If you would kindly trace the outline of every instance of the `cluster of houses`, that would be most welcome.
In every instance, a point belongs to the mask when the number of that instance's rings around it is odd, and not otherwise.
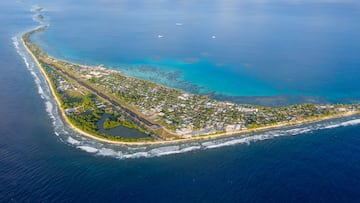
[[[72,89],[77,90],[77,87],[73,84],[69,83],[66,79],[59,75],[58,75],[56,79],[56,85],[57,89],[61,92],[63,92],[67,90]]]
[[[81,113],[81,112],[78,107],[73,107],[75,108],[69,108],[65,109],[65,111],[66,115],[70,116],[75,115],[77,115]]]
[[[80,115],[78,114],[82,113],[81,108],[83,108],[83,105],[81,106],[70,108],[65,109],[65,113],[69,116],[74,115]],[[99,109],[104,109],[108,107],[107,105],[101,102],[96,102],[95,105],[96,108]]]
[[[299,120],[308,117],[330,113],[343,112],[347,112],[351,110],[349,106],[325,105],[297,105],[284,108],[259,108],[249,105],[242,105],[214,100],[207,97],[198,95],[185,93],[179,90],[162,86],[151,82],[124,76],[115,71],[106,69],[102,67],[92,68],[78,66],[74,66],[72,70],[88,79],[97,78],[96,85],[102,90],[137,108],[146,118],[160,122],[161,124],[178,135],[184,137],[189,137],[207,134],[212,134],[220,132],[230,133],[246,129],[249,125],[254,124],[261,126],[277,123]],[[97,108],[106,108],[105,104],[100,103],[96,104]]]

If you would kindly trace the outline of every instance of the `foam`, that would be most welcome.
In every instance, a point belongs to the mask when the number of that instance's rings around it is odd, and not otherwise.
[[[360,119],[357,119],[348,121],[342,123],[342,126],[349,126],[356,125],[360,124]]]
[[[85,146],[77,146],[78,149],[80,149],[89,153],[95,153],[99,151],[99,150],[93,147],[88,146],[84,145]]]
[[[291,136],[308,133],[312,131],[312,129],[308,127],[303,127],[305,128],[298,128],[286,130],[279,130],[264,132],[260,134],[254,135],[248,135],[245,137],[237,138],[235,137],[229,140],[229,139],[225,140],[211,141],[202,143],[202,147],[206,149],[210,149],[222,147],[235,145],[240,144],[249,144],[252,142],[261,141],[271,139],[277,137],[286,136],[293,135]]]
[[[13,43],[17,51],[17,52],[22,58],[27,68],[30,72],[33,77],[38,89],[38,93],[40,94],[43,99],[48,99],[48,97],[46,97],[45,93],[42,87],[41,86],[41,81],[37,74],[35,73],[34,68],[34,64],[29,62],[27,57],[26,56],[21,50],[20,46],[19,45],[19,38],[17,37],[12,37]]]
[[[123,155],[121,151],[116,151],[112,149],[106,148],[103,148],[99,149],[99,150],[97,154],[103,156],[109,156],[119,158],[121,158]]]
[[[347,121],[337,124],[335,124],[324,127],[324,129],[328,129],[340,127],[344,127],[348,126],[359,125],[360,123],[360,119],[355,119],[353,120]]]
[[[52,115],[53,109],[53,105],[50,101],[46,101],[45,103],[46,107],[46,111],[48,112],[51,117],[55,117]]]
[[[179,146],[164,146],[166,147],[161,147],[153,149],[149,152],[151,155],[158,156],[166,155],[171,154],[178,153],[180,148]]]
[[[201,146],[192,146],[190,147],[184,148],[180,150],[181,153],[190,152],[191,151],[200,150],[201,148]]]
[[[25,48],[21,46],[20,45],[20,37],[14,36],[16,37],[12,37],[14,47],[23,60],[26,66],[33,78],[37,88],[38,92],[38,93],[43,100],[45,100],[45,104],[46,110],[48,114],[52,120],[52,123],[55,127],[56,123],[56,119],[55,114],[57,112],[55,108],[54,109],[54,105],[51,101],[51,97],[47,94],[49,94],[49,91],[45,91],[43,87],[42,86],[47,84],[42,82],[39,76],[40,75],[35,72],[39,70],[34,68],[36,67],[36,66],[34,62],[31,61],[32,59],[25,50]],[[45,88],[47,88],[46,85]]]
[[[183,144],[166,146],[142,146],[134,147],[106,144],[102,144],[91,139],[83,137],[66,126],[59,115],[57,107],[51,95],[46,82],[43,82],[42,77],[36,65],[19,42],[20,37],[13,37],[12,40],[17,52],[22,58],[27,68],[30,72],[38,89],[38,93],[45,102],[45,106],[49,116],[53,121],[55,135],[62,141],[70,144],[83,151],[101,156],[105,156],[123,159],[146,158],[163,156],[189,152],[199,150],[211,149],[241,144],[249,144],[253,142],[271,139],[276,137],[287,136],[292,136],[310,133],[316,130],[327,129],[349,126],[358,125],[360,124],[360,119],[355,119],[344,121],[334,121],[322,122],[315,124],[307,124],[300,126],[284,129],[272,130],[265,132],[254,134],[248,134],[236,137],[220,138],[216,140],[204,141],[195,141]]]
[[[80,141],[77,140],[69,136],[67,140],[67,142],[73,145],[77,145],[80,144]]]
[[[216,144],[214,141],[206,141],[208,142],[203,142],[201,145],[204,147],[210,146]]]
[[[212,149],[226,146],[230,146],[238,144],[248,144],[252,141],[263,140],[267,137],[264,137],[264,135],[254,135],[256,136],[245,137],[231,140],[227,141],[220,141],[215,143],[209,144],[207,144],[203,147],[206,149]],[[268,138],[270,138],[269,136]]]
[[[127,152],[118,151],[108,148],[100,148],[97,152],[97,154],[94,149],[91,153],[95,153],[98,155],[105,156],[109,156],[120,159],[128,159],[143,158],[156,157],[175,154],[184,153],[196,150],[200,150],[202,146],[199,145],[195,146],[187,146],[182,148],[179,146],[167,146],[155,148],[149,150],[143,151],[138,151],[131,153],[132,152],[128,150],[124,150]],[[88,148],[85,150],[89,150]]]
[[[291,129],[284,132],[291,135],[295,135],[307,133],[311,131],[311,128],[294,128],[296,129]]]
[[[142,147],[128,147],[128,150],[133,151],[146,150],[146,147],[144,146],[140,146]]]
[[[133,158],[138,158],[145,157],[143,158],[150,157],[150,154],[147,152],[136,152],[138,153],[129,154],[125,154],[122,156],[116,158],[120,158],[123,159],[126,158],[124,159]]]

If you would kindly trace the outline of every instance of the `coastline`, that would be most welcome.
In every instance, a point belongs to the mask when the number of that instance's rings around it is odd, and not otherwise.
[[[248,133],[252,133],[270,130],[285,127],[317,122],[334,119],[336,118],[347,117],[360,114],[360,111],[346,112],[328,116],[324,116],[319,118],[311,118],[303,120],[297,121],[293,121],[289,122],[250,129],[236,131],[230,132],[225,132],[216,134],[208,135],[196,136],[188,138],[184,138],[171,140],[151,141],[139,141],[129,142],[112,140],[93,135],[80,129],[73,124],[66,115],[65,110],[61,107],[61,103],[58,97],[55,93],[54,87],[51,84],[51,82],[44,69],[36,57],[27,46],[24,40],[22,34],[21,40],[26,50],[31,56],[40,70],[42,74],[45,78],[48,86],[52,95],[53,96],[60,111],[60,115],[67,125],[71,127],[75,131],[80,134],[95,140],[111,144],[132,145],[151,145],[174,144],[178,143],[189,142],[199,140],[209,140],[223,137],[234,136],[240,136]]]

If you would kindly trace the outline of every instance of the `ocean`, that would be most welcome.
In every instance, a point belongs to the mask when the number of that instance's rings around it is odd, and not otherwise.
[[[34,38],[52,56],[79,63],[95,65],[102,64],[130,75],[156,81],[185,90],[203,93],[211,92],[217,97],[250,101],[252,97],[263,103],[268,97],[272,98],[269,105],[273,105],[280,100],[287,104],[296,101],[352,102],[360,99],[358,88],[359,59],[356,55],[359,48],[359,27],[355,20],[359,14],[359,4],[355,1],[283,1],[265,2],[240,1],[235,3],[226,1],[183,1],[175,3],[168,1],[98,1],[87,1],[35,2],[15,1],[0,3],[0,20],[2,27],[0,33],[0,137],[0,202],[219,202],[360,202],[360,168],[360,116],[339,119],[275,130],[249,135],[175,145],[165,145],[149,147],[133,147],[117,146],[99,143],[75,133],[64,124],[58,114],[58,110],[39,71],[18,40],[22,33],[39,25],[34,19],[34,12],[30,11],[33,5],[38,4],[45,8],[42,13],[50,28]]]
[[[357,88],[360,84],[358,78],[360,61],[357,55],[360,45],[358,38],[360,34],[360,26],[355,19],[360,18],[358,1],[339,2],[302,0],[297,2],[292,1],[256,2],[245,0],[236,2],[218,1],[199,1],[195,3],[188,1],[175,2],[171,1],[155,1],[148,3],[139,0],[128,2],[103,1],[91,0],[74,3],[66,0],[56,4],[44,2],[43,6],[49,9],[44,11],[45,20],[51,25],[47,31],[34,38],[52,56],[76,62],[94,65],[103,64],[108,67],[120,70],[129,75],[155,81],[170,86],[192,92],[204,94],[214,94],[217,98],[252,103],[242,96],[257,97],[260,104],[268,104],[266,95],[273,97],[273,104],[281,102],[280,104],[306,102],[350,102],[359,101],[360,94]]]

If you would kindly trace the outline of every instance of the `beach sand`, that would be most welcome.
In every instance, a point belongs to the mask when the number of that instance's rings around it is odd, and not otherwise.
[[[245,134],[258,132],[270,130],[285,127],[304,124],[317,122],[327,120],[338,118],[351,116],[355,115],[360,114],[360,111],[349,112],[336,114],[334,115],[317,118],[312,118],[303,120],[284,123],[266,126],[253,129],[249,129],[231,132],[222,133],[210,135],[199,136],[187,138],[171,140],[153,141],[144,141],[128,142],[112,140],[93,135],[82,130],[73,125],[67,117],[63,108],[61,108],[61,103],[58,97],[56,96],[54,88],[51,84],[51,82],[43,68],[35,56],[30,50],[27,46],[22,37],[21,36],[21,40],[28,53],[30,54],[37,65],[41,71],[46,80],[48,85],[60,111],[61,116],[66,123],[68,125],[75,131],[85,136],[90,138],[101,142],[113,144],[130,145],[152,145],[173,144],[193,141],[200,140],[207,140],[229,136],[241,135]]]

